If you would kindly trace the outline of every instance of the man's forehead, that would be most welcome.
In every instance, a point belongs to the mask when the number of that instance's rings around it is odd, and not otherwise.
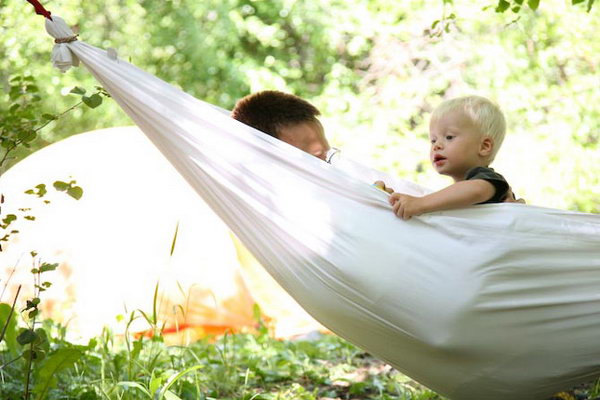
[[[311,121],[307,121],[301,122],[295,124],[291,124],[284,126],[279,129],[279,138],[283,140],[285,138],[300,140],[305,139],[309,139],[315,136],[320,136],[323,132],[322,126],[319,123]]]

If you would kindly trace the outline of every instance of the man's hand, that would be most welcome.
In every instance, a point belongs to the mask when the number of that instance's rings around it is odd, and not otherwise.
[[[422,198],[399,193],[392,193],[389,199],[390,204],[393,206],[393,210],[397,217],[407,220],[413,216],[422,214],[424,212],[421,210],[420,203],[422,202]]]
[[[517,203],[526,204],[526,201],[522,198],[516,199],[512,190],[513,189],[509,187],[509,189],[505,198],[503,202],[512,203]]]
[[[394,192],[393,188],[387,187],[385,183],[382,181],[377,180],[373,185],[379,189],[388,193],[391,194]]]

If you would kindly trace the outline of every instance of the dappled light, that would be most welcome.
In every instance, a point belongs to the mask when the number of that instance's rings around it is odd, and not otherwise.
[[[0,101],[0,399],[163,399],[444,400],[550,400],[571,400],[599,400],[600,270],[600,40],[600,6],[593,0],[445,0],[412,2],[307,0],[122,0],[39,2],[35,0],[0,0],[0,81],[5,89]],[[463,142],[459,141],[481,128],[472,108],[460,118],[430,122],[434,110],[451,99],[471,95],[492,99],[506,118],[506,136],[489,172],[484,146],[496,146],[497,136]],[[279,118],[276,104],[260,117],[275,120],[268,136],[230,117],[229,112],[243,96],[263,90],[290,92],[318,107],[319,115]],[[323,127],[318,154],[290,139],[295,125],[318,118]],[[334,162],[319,160],[330,146],[341,149]],[[460,152],[471,144],[480,146],[478,152]]]

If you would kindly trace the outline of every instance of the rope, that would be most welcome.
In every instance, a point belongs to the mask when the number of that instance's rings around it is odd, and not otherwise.
[[[35,10],[36,14],[41,15],[42,15],[46,18],[52,20],[51,16],[51,12],[47,11],[39,2],[38,0],[27,0],[29,3],[33,5]]]
[[[59,39],[55,39],[55,43],[59,44],[60,43],[69,43],[77,40],[78,35],[74,35],[74,36],[66,38]]]

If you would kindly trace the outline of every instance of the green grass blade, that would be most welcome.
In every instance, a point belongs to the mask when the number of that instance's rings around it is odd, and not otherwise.
[[[167,391],[165,394],[165,399],[168,400],[182,400],[181,398],[171,391]]]
[[[145,387],[140,384],[136,382],[130,381],[122,381],[117,383],[117,386],[121,386],[127,388],[125,389],[132,388],[137,389],[141,391],[143,393],[150,399],[152,399],[152,395],[150,393]]]
[[[165,384],[161,389],[157,396],[157,400],[165,399],[170,400],[165,396],[171,386],[184,375],[195,370],[202,368],[202,365],[196,365],[191,367],[170,376]]]
[[[179,225],[179,221],[178,220],[176,227],[174,235],[172,242],[172,245],[170,251],[170,256],[172,256],[174,252],[175,247],[178,234]]]

